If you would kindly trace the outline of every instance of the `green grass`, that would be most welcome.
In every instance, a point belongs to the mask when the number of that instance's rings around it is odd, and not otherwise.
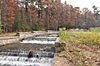
[[[69,32],[61,31],[60,33],[60,37],[62,41],[64,41],[68,43],[72,43],[83,44],[100,44],[100,33],[98,32]]]
[[[60,34],[60,39],[65,42],[65,46],[63,46],[64,50],[61,54],[63,58],[64,57],[67,58],[65,57],[69,58],[67,57],[71,58],[71,62],[70,63],[74,64],[76,66],[93,66],[92,62],[89,61],[90,60],[86,60],[86,59],[91,57],[92,58],[92,56],[91,54],[95,54],[94,51],[96,50],[90,51],[90,49],[88,51],[87,48],[95,49],[98,47],[96,46],[100,46],[100,32],[73,32],[61,31]],[[78,46],[83,46],[81,47],[87,46],[83,49],[78,47]],[[96,45],[95,48],[91,48],[91,46],[93,46]],[[91,59],[91,61],[94,61],[92,59]],[[87,61],[87,62],[86,64],[85,61]],[[96,55],[95,57],[97,57]],[[79,45],[80,44],[82,45]],[[85,49],[87,50],[84,50]],[[90,53],[87,53],[88,52]],[[93,56],[94,58],[94,55]]]
[[[100,32],[100,27],[96,27],[98,28],[90,28],[91,32]]]

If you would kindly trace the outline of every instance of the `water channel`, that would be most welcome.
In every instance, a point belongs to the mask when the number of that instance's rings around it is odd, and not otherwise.
[[[27,38],[18,43],[12,44],[11,44],[4,46],[0,47],[0,66],[53,66],[54,62],[55,48],[55,43],[56,45],[59,41],[58,33],[49,33],[45,35],[40,35],[33,37]],[[31,55],[30,53],[32,51]],[[29,56],[30,54],[31,56]]]

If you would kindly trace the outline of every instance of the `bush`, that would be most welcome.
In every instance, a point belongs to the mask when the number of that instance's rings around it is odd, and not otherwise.
[[[30,25],[20,22],[14,22],[14,31],[30,31],[31,29]]]
[[[32,30],[37,30],[35,31],[39,30],[39,25],[34,23],[33,23],[31,27]]]

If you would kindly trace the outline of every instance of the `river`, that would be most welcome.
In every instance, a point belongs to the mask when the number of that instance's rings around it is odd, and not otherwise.
[[[0,47],[0,66],[53,66],[54,62],[55,49],[55,45],[58,41],[59,43],[58,37],[58,33],[49,33],[45,35],[40,35],[33,37],[27,38],[18,43],[11,44]],[[32,57],[30,58],[28,58],[28,56],[30,49],[31,49],[34,48],[35,50],[35,51]]]

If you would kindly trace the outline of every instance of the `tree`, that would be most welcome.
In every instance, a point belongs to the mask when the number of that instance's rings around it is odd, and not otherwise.
[[[0,8],[0,33],[1,31],[2,26],[1,19],[1,6]],[[0,7],[1,5],[1,0],[0,2]]]
[[[98,9],[99,8],[95,6],[95,5],[91,8],[95,9],[93,11],[96,18],[96,20],[98,16],[100,12],[100,10]]]
[[[83,28],[87,28],[87,29],[91,27],[95,27],[95,17],[91,11],[87,8],[83,8],[82,13],[83,24],[82,25]]]
[[[15,15],[16,9],[15,4],[16,6],[15,1],[16,0],[3,0],[2,3],[3,1],[2,6],[2,11],[0,11],[4,14],[2,14],[2,18],[4,30],[5,32],[8,31],[8,27],[10,32],[11,30],[12,32],[13,27],[12,27],[14,23]]]
[[[62,1],[60,0],[9,0],[11,1],[6,0],[2,0],[3,4],[2,2],[2,9],[1,7],[2,13],[2,21],[3,27],[5,32],[7,32],[7,30],[13,31],[13,30],[17,31],[34,30],[38,30],[51,29],[55,30],[56,28],[56,30],[61,27],[72,28],[72,27],[81,28],[87,28],[94,27],[95,25],[95,17],[91,11],[87,8],[85,8],[81,11],[79,7],[74,7],[66,2],[64,4],[60,2]],[[94,6],[94,10],[95,14],[99,13],[98,8]],[[45,3],[47,6],[47,8],[44,8]],[[14,30],[13,28],[14,26]],[[37,5],[34,5],[35,4]],[[42,17],[39,17],[40,16]]]

